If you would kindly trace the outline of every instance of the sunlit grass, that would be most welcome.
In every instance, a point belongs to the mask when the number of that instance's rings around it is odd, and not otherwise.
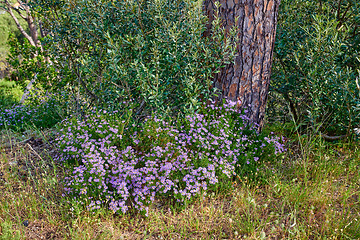
[[[17,85],[16,82],[12,81],[9,81],[4,79],[0,79],[0,106],[7,107],[11,106],[16,103],[20,103],[19,102],[22,96],[23,92],[20,86]]]

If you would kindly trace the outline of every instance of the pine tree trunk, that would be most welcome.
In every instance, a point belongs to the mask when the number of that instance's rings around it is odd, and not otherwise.
[[[259,124],[259,131],[262,127],[265,113],[265,108],[268,94],[270,79],[272,58],[276,31],[277,16],[280,0],[204,0],[204,9],[209,18],[210,23],[213,19],[215,14],[219,14],[224,27],[229,30],[235,23],[238,29],[237,55],[234,64],[228,65],[219,72],[215,77],[213,85],[221,91],[221,98],[227,97],[228,99],[240,101],[240,107],[246,108],[248,117],[254,122]],[[214,11],[215,7],[215,1],[220,3],[219,11]],[[207,35],[211,33],[211,25],[209,23]]]

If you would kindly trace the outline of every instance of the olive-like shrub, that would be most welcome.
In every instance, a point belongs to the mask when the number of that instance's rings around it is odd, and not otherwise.
[[[216,18],[212,24],[211,37],[205,37],[207,18],[202,11],[202,0],[144,0],[138,1],[128,0],[124,1],[92,0],[66,1],[44,0],[32,1],[33,9],[42,17],[44,25],[50,34],[43,40],[57,74],[56,78],[45,78],[43,83],[44,87],[51,87],[55,89],[66,89],[73,94],[74,98],[88,105],[106,107],[112,110],[121,110],[122,103],[134,100],[135,105],[134,116],[145,116],[154,111],[171,114],[180,112],[186,114],[195,111],[201,104],[201,100],[206,99],[212,94],[211,89],[213,76],[219,68],[234,58],[235,47],[231,42],[231,36],[235,36],[234,31],[227,32],[228,38],[225,42],[225,29],[221,27],[220,20]]]

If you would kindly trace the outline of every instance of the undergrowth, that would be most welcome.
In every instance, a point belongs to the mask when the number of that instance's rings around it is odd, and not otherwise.
[[[124,213],[131,207],[147,213],[149,205],[159,197],[166,197],[176,202],[183,202],[210,190],[214,190],[220,187],[231,190],[231,181],[237,176],[241,177],[245,176],[254,177],[254,173],[258,172],[266,159],[275,159],[278,154],[284,152],[284,147],[279,137],[268,137],[257,133],[254,126],[250,125],[244,115],[236,109],[236,104],[230,101],[222,105],[204,105],[201,111],[193,115],[189,115],[184,119],[173,120],[173,119],[164,120],[154,115],[137,124],[129,124],[130,114],[121,115],[117,112],[96,111],[84,116],[83,121],[72,118],[64,120],[59,126],[59,133],[55,141],[60,151],[57,160],[64,163],[67,170],[65,180],[65,190],[76,202],[86,206],[90,211],[104,206],[115,212]]]
[[[327,144],[320,136],[293,131],[291,125],[266,125],[262,134],[257,134],[236,109],[234,104],[204,107],[196,114],[184,119],[166,119],[154,114],[141,123],[131,120],[131,112],[124,114],[99,110],[87,115],[75,115],[58,124],[57,128],[47,128],[43,125],[23,125],[23,131],[18,128],[5,128],[1,129],[0,182],[0,220],[0,239],[62,239],[224,239],[359,239],[360,189],[360,157],[359,144],[355,138]],[[268,135],[273,131],[284,138],[288,151],[277,156],[284,148],[276,135]],[[43,115],[49,114],[55,108],[43,108]]]
[[[271,163],[269,168],[261,170],[267,176],[266,181],[254,181],[246,177],[231,181],[232,187],[231,191],[215,191],[196,199],[191,203],[185,205],[181,210],[174,208],[171,202],[158,198],[149,208],[147,217],[135,212],[118,215],[104,208],[93,211],[79,204],[69,204],[64,201],[62,180],[65,173],[61,163],[52,160],[56,152],[49,142],[54,133],[29,129],[21,134],[8,130],[1,133],[0,189],[2,193],[0,197],[0,239],[6,239],[10,236],[15,239],[102,239],[236,239],[359,239],[360,187],[360,149],[356,140],[333,143],[326,143],[320,138],[309,135],[300,139],[287,137],[289,149],[283,156]],[[300,144],[307,147],[305,152],[300,150]]]

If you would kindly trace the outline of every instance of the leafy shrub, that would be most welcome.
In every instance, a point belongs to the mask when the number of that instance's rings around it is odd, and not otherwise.
[[[61,121],[67,114],[65,107],[59,100],[59,96],[55,94],[49,94],[45,96],[39,92],[33,91],[28,100],[27,104],[21,105],[15,104],[9,108],[5,106],[0,106],[0,129],[12,129],[17,131],[21,131],[25,129],[29,126],[33,126],[39,128],[48,128],[52,127]],[[62,97],[60,94],[61,101],[63,101]]]
[[[282,2],[279,17],[277,37],[275,48],[273,71],[273,80],[271,88],[271,100],[283,99],[280,101],[270,101],[270,109],[275,109],[279,107],[283,107],[280,113],[287,112],[288,107],[297,124],[302,124],[313,130],[318,130],[332,135],[348,133],[354,128],[360,126],[360,118],[359,111],[355,108],[360,102],[355,82],[357,71],[360,67],[360,62],[355,58],[359,56],[359,47],[360,33],[357,27],[360,23],[359,14],[360,4],[354,1],[340,1],[336,6],[326,1],[320,4],[316,1],[301,0],[296,2],[286,0]]]
[[[49,45],[43,45],[43,51],[39,48],[33,46],[26,40],[20,40],[11,33],[7,42],[10,48],[9,53],[6,59],[12,69],[8,77],[9,78],[14,81],[25,90],[25,89],[30,81],[33,81],[33,87],[42,89],[47,90],[53,89],[56,82],[60,81],[58,73],[53,62],[54,60],[50,54],[49,56]],[[56,91],[63,91],[63,88],[61,88]],[[44,42],[46,40],[40,39]]]
[[[6,81],[5,79],[1,79],[0,82],[0,106],[5,107],[9,107],[19,102],[22,92],[19,86],[14,83],[16,82]]]
[[[202,1],[183,0],[105,1],[91,0],[69,1],[37,0],[31,2],[36,10],[43,18],[44,23],[51,33],[51,38],[45,39],[45,43],[50,46],[50,53],[54,58],[53,62],[61,79],[50,83],[57,89],[68,86],[87,102],[117,110],[123,106],[122,102],[129,102],[132,98],[135,104],[134,116],[147,115],[154,111],[165,113],[181,112],[185,113],[194,112],[201,104],[201,99],[207,99],[212,94],[210,90],[212,77],[218,69],[233,58],[234,46],[224,40],[225,30],[221,28],[219,19],[214,20],[212,38],[202,37],[206,29],[206,18],[202,12]]]
[[[131,111],[121,115],[117,112],[95,111],[81,120],[70,118],[62,122],[55,142],[60,148],[59,160],[64,163],[66,171],[64,182],[66,194],[91,210],[105,206],[116,212],[127,212],[130,206],[138,210],[147,212],[149,206],[157,197],[167,197],[181,203],[208,190],[213,190],[219,187],[229,187],[232,179],[236,175],[242,176],[257,172],[267,157],[283,152],[284,148],[279,138],[260,135],[256,132],[254,127],[247,123],[247,119],[236,109],[236,103],[228,102],[223,105],[218,105],[203,106],[195,115],[189,115],[183,120],[163,120],[154,115],[145,119],[143,123],[138,125],[131,122]]]

